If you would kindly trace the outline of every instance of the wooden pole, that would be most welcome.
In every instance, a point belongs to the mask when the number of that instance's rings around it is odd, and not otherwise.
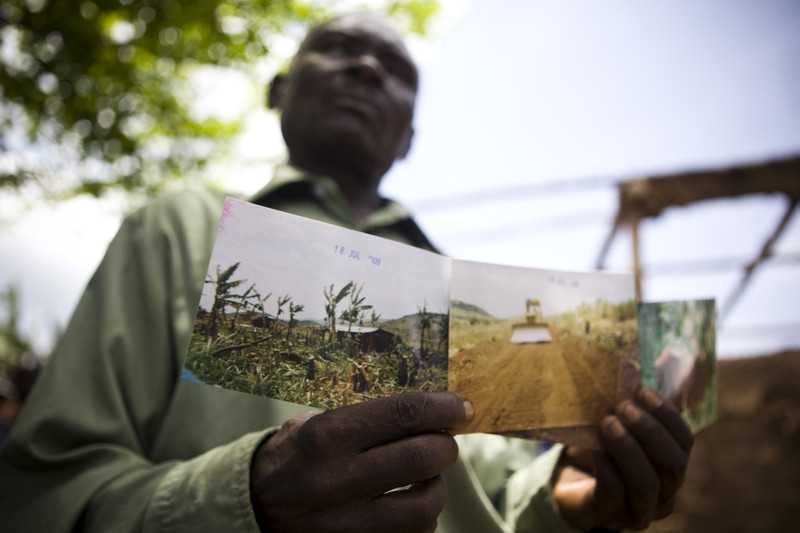
[[[765,242],[758,256],[746,266],[744,274],[738,285],[733,290],[719,313],[719,317],[720,323],[724,321],[732,310],[734,306],[743,293],[757,267],[772,255],[772,250],[773,246],[777,241],[787,226],[798,203],[798,198],[791,198],[789,206],[781,220],[771,236]]]
[[[603,244],[596,263],[595,268],[598,270],[603,270],[605,266],[605,261],[610,250],[612,244],[620,225],[620,221],[619,217],[616,217],[612,227]]]
[[[635,295],[637,301],[642,301],[642,297],[641,278],[642,276],[640,260],[639,239],[639,219],[633,219],[630,221],[631,227],[633,262],[633,270],[635,282]]]

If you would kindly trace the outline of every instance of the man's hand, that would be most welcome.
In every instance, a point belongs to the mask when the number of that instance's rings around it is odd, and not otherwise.
[[[325,412],[313,412],[290,420],[256,450],[251,468],[251,498],[261,529],[270,533],[297,532],[433,532],[446,500],[447,490],[441,473],[455,463],[459,451],[453,437],[445,431],[466,425],[474,414],[473,406],[455,393],[405,393]]]
[[[553,477],[554,495],[566,520],[577,528],[587,530],[593,527],[613,529],[645,529],[653,520],[665,517],[672,512],[677,491],[682,483],[693,443],[693,435],[674,406],[649,389],[638,390],[635,400],[627,400],[618,404],[615,415],[606,417],[601,424],[602,451],[594,451],[571,447],[566,450]]]

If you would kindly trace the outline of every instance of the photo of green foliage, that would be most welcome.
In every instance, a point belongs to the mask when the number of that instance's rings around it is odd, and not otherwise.
[[[206,281],[214,287],[215,299],[210,310],[199,308],[185,366],[199,381],[229,389],[327,409],[406,391],[441,391],[447,389],[447,315],[428,312],[424,306],[413,315],[385,321],[362,294],[365,285],[351,281],[342,287],[328,286],[320,289],[327,313],[324,323],[296,319],[305,306],[288,295],[272,298],[272,293],[262,294],[255,285],[234,277],[239,263],[224,268],[216,267],[217,277]]]
[[[643,386],[657,389],[680,409],[684,418],[695,432],[716,421],[717,411],[716,334],[716,309],[714,300],[648,303],[640,303],[638,314],[642,382]]]
[[[314,407],[328,409],[407,391],[447,391],[448,311],[447,258],[376,237],[283,213],[238,200],[228,199],[220,224],[197,311],[185,365],[184,378],[215,386]]]

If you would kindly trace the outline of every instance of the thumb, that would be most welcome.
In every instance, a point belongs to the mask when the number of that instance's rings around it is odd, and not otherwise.
[[[593,510],[595,506],[595,496],[597,485],[597,480],[594,476],[583,470],[570,465],[560,467],[553,479],[553,495],[565,520],[576,529],[586,530],[592,527],[597,521]]]

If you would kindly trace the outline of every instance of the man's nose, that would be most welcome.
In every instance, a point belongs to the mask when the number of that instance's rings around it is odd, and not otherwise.
[[[372,85],[381,85],[384,81],[386,73],[380,61],[372,54],[365,53],[354,57],[345,70],[349,75],[358,77]]]

